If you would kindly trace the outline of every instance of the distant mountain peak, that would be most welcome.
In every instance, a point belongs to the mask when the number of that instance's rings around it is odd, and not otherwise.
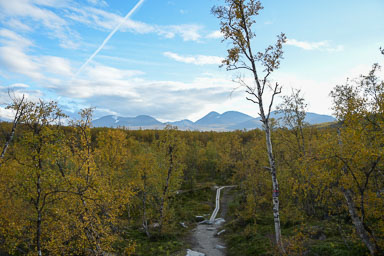
[[[219,114],[218,112],[212,111],[200,119],[195,122],[185,119],[178,121],[163,123],[148,115],[139,115],[135,117],[121,117],[114,115],[105,116],[95,120],[92,122],[94,127],[125,127],[135,129],[141,128],[144,129],[163,129],[168,124],[176,126],[181,130],[195,130],[208,131],[213,130],[218,131],[249,130],[263,127],[260,121],[260,117],[256,118],[237,111],[229,111]],[[335,121],[334,117],[327,115],[322,115],[310,112],[307,112],[305,121],[311,125],[316,124]],[[283,113],[273,111],[271,114],[271,118],[279,119],[279,118],[283,117]]]
[[[221,114],[218,113],[213,111],[208,114],[195,122],[196,125],[204,127],[211,126],[221,126],[226,125],[226,126],[235,124],[236,123],[243,122],[248,120],[253,119],[253,117],[237,111],[228,111]]]
[[[148,115],[139,115],[134,118],[139,119],[147,119],[156,120],[156,119]]]
[[[95,120],[92,123],[94,127],[115,127],[113,128],[120,127],[149,127],[153,129],[158,128],[163,128],[161,127],[165,125],[164,124],[152,117],[148,115],[139,115],[135,117],[122,117],[112,115],[106,116],[105,116]]]
[[[213,111],[209,112],[206,116],[210,116],[208,117],[215,116],[220,116],[220,114],[218,112]]]

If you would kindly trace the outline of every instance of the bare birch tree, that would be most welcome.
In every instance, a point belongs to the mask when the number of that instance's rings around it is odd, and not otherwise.
[[[275,45],[271,45],[261,52],[256,52],[253,47],[256,35],[252,26],[256,23],[255,18],[263,8],[260,1],[250,0],[225,0],[226,6],[214,6],[211,11],[220,21],[221,31],[224,37],[223,41],[228,41],[232,44],[231,48],[227,50],[228,54],[223,61],[223,65],[228,71],[235,70],[243,70],[249,72],[253,78],[250,84],[240,77],[237,82],[244,87],[248,96],[246,99],[257,104],[266,137],[266,143],[269,162],[269,167],[265,167],[270,171],[273,187],[273,211],[275,230],[276,243],[281,253],[283,253],[284,249],[281,237],[281,232],[279,210],[279,189],[275,159],[272,146],[270,116],[275,97],[281,92],[281,86],[277,83],[272,84],[269,78],[274,71],[279,68],[283,53],[282,49],[283,45],[286,41],[286,37],[284,33],[278,35]],[[265,94],[266,90],[270,90],[271,96]],[[259,67],[263,69],[260,73]]]
[[[308,125],[305,121],[306,115],[307,105],[304,99],[301,94],[301,90],[297,90],[293,89],[291,95],[283,96],[283,102],[277,106],[278,112],[283,114],[282,120],[284,126],[291,130],[294,135],[296,139],[299,152],[299,154],[301,157],[306,155],[306,150],[305,146],[304,133],[303,131],[304,127]]]
[[[28,104],[26,103],[24,95],[20,98],[11,95],[11,91],[8,91],[8,94],[12,101],[12,103],[6,107],[8,108],[6,109],[13,109],[15,113],[14,118],[12,124],[12,128],[10,133],[7,137],[2,150],[0,157],[0,167],[3,163],[3,160],[7,151],[8,148],[14,137],[16,130],[17,127],[22,120],[22,118],[24,115]]]

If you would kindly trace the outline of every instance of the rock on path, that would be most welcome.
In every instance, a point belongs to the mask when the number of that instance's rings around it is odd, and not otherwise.
[[[185,256],[207,256],[204,254],[199,252],[193,251],[189,249],[187,249],[187,255]]]

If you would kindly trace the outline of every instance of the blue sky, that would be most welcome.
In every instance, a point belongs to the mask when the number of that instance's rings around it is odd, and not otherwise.
[[[140,0],[86,0],[82,1],[64,0],[0,0],[0,104],[8,103],[7,89],[12,88],[16,95],[26,94],[32,100],[39,99],[56,100],[67,114],[74,116],[83,107],[95,107],[95,118],[110,114],[124,116],[150,115],[163,121],[171,121],[188,118],[194,121],[211,111],[223,112],[230,110],[236,110],[258,117],[257,107],[246,99],[242,89],[233,90],[237,85],[231,81],[239,74],[228,72],[218,67],[221,60],[225,56],[228,42],[222,43],[219,31],[219,22],[210,12],[212,6],[222,4],[220,0],[144,0],[124,23],[124,16],[138,4]],[[298,88],[302,90],[312,112],[332,114],[329,92],[336,84],[344,82],[347,77],[354,77],[367,72],[374,61],[384,64],[384,58],[377,49],[384,44],[384,0],[325,0],[319,1],[297,0],[262,1],[264,9],[258,17],[255,27],[257,37],[253,47],[257,50],[262,50],[269,44],[273,44],[277,34],[284,31],[288,38],[281,67],[273,76],[273,81],[278,81],[283,87],[283,94],[289,94],[292,88]],[[93,59],[89,59],[102,44],[107,37],[120,23],[122,25]],[[0,118],[11,116],[10,112],[0,107]]]

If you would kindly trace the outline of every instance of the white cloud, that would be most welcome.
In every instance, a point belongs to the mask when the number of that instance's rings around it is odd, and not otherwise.
[[[33,4],[43,6],[58,8],[61,8],[66,7],[71,4],[73,4],[74,3],[70,0],[28,0]]]
[[[2,28],[4,29],[0,29],[0,42],[4,45],[20,48],[25,48],[33,45],[32,41],[29,40],[12,31]]]
[[[80,8],[71,7],[72,12],[66,16],[70,18],[70,19],[86,24],[97,29],[111,30],[124,21],[124,17],[119,15],[96,8],[92,7],[78,7]],[[153,32],[156,31],[154,27],[145,23],[128,19],[122,24],[120,31],[129,31],[141,34]]]
[[[32,28],[26,24],[17,19],[13,18],[11,18],[5,22],[9,27],[19,31],[32,31]]]
[[[32,21],[35,28],[41,28],[40,25],[47,29],[49,35],[55,38],[59,39],[61,47],[77,48],[77,44],[71,40],[78,37],[78,36],[75,32],[70,29],[68,23],[54,12],[44,7],[62,9],[68,6],[68,1],[50,0],[22,0],[14,1],[0,0],[0,16],[4,25],[9,26],[19,26],[22,22],[16,18],[23,19],[23,24],[28,21]],[[7,22],[10,17],[13,22],[8,25]],[[24,28],[27,29],[28,25]]]
[[[222,63],[223,58],[216,56],[196,55],[198,56],[182,56],[172,52],[164,52],[164,55],[176,61],[185,63],[189,64],[202,65],[208,65],[213,64],[218,65]]]
[[[52,74],[64,76],[68,76],[68,77],[73,75],[73,71],[70,64],[70,61],[66,59],[60,57],[52,56],[41,56],[38,61],[44,72],[48,72]]]
[[[289,45],[301,48],[305,50],[322,50],[332,52],[342,51],[345,48],[341,45],[339,45],[335,47],[333,46],[331,46],[330,41],[326,40],[325,41],[313,42],[301,41],[294,39],[287,39],[287,40],[286,44]]]
[[[90,66],[87,67],[84,72],[86,77],[93,80],[121,80],[141,75],[145,74],[144,73],[138,70],[127,70],[119,69],[103,65],[97,64],[96,65]]]
[[[173,38],[177,35],[181,37],[185,41],[197,41],[201,38],[200,31],[202,26],[191,24],[169,25],[153,25],[138,21],[127,19],[120,28],[121,31],[128,31],[140,34],[154,33],[167,38]],[[93,27],[96,29],[111,30],[123,21],[123,16],[96,8],[91,7],[79,8],[72,7],[71,10],[74,11],[66,16],[71,19],[88,25]]]
[[[185,41],[198,41],[202,37],[199,33],[199,31],[202,27],[198,25],[188,24],[184,24],[180,25],[174,25],[162,27],[158,27],[158,30],[160,34],[166,33],[176,34],[180,35],[183,39]]]
[[[9,85],[9,88],[23,88],[25,89],[30,87],[29,85],[21,83],[17,83]]]
[[[4,44],[0,48],[0,66],[5,70],[15,73],[24,75],[36,80],[43,80],[41,79],[50,80],[44,75],[48,73],[54,76],[72,76],[73,72],[69,60],[55,56],[35,56],[28,54],[29,48],[34,45],[32,42],[16,33],[6,29],[0,29],[0,43]],[[54,77],[49,78],[54,80]]]
[[[102,0],[87,0],[89,3],[97,6],[108,6],[108,3],[106,1]]]
[[[12,72],[24,75],[34,79],[42,79],[43,75],[39,72],[39,68],[38,66],[31,56],[29,56],[23,52],[20,48],[6,46],[4,47],[0,47],[0,67]]]
[[[318,49],[327,45],[328,44],[327,41],[315,42],[297,41],[299,40],[293,39],[287,39],[287,40],[286,44],[289,45],[295,46],[306,50],[311,50]]]
[[[76,79],[67,82],[56,85],[56,91],[61,95],[72,98],[83,99],[87,99],[88,103],[93,97],[101,97],[106,100],[110,97],[119,97],[127,99],[130,98],[138,98],[139,96],[132,88],[132,83],[128,81],[120,80],[94,80],[80,79]],[[109,105],[102,102],[96,102],[97,106],[107,107]],[[117,107],[120,108],[120,106]]]
[[[217,30],[212,32],[205,37],[209,38],[218,39],[223,38],[223,35],[221,31],[219,30]]]

